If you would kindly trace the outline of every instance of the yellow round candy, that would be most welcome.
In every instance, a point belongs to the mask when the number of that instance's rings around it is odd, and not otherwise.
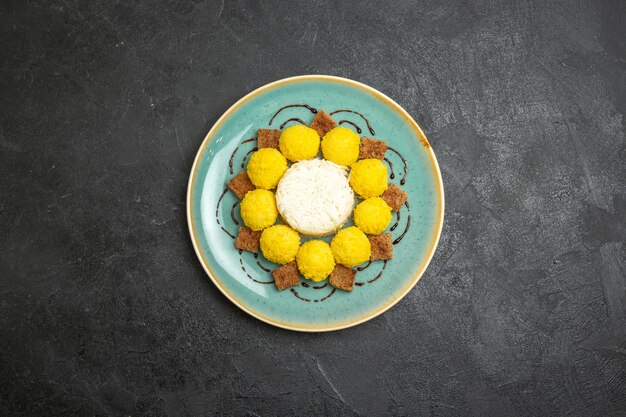
[[[266,189],[272,189],[276,187],[280,179],[288,168],[286,159],[278,150],[271,148],[262,148],[252,154],[247,167],[247,173],[251,181],[257,188]]]
[[[326,133],[323,139],[321,145],[324,158],[333,162],[339,165],[348,166],[352,165],[358,159],[359,153],[360,138],[355,132],[348,128],[339,126]]]
[[[367,198],[380,196],[387,188],[388,175],[387,168],[381,160],[377,159],[364,159],[357,162],[352,165],[349,180],[350,185],[357,194],[363,198]]]
[[[318,282],[323,280],[333,271],[335,264],[331,250],[328,244],[320,240],[312,240],[303,244],[299,249],[296,258],[297,265],[300,272],[304,277],[313,281]]]
[[[300,236],[295,230],[285,225],[275,225],[263,230],[260,239],[260,248],[265,258],[270,261],[279,264],[285,264],[293,261],[296,257],[300,243]]]
[[[279,148],[283,155],[288,159],[293,162],[315,158],[314,157],[318,154],[320,139],[317,131],[306,126],[299,124],[285,129],[281,134],[279,140]]]
[[[262,189],[257,189],[246,193],[240,205],[240,212],[245,225],[252,230],[257,231],[264,229],[274,224],[278,216],[278,212],[275,200],[274,194],[270,191]]]
[[[354,223],[362,232],[369,234],[377,235],[383,232],[389,224],[392,218],[391,209],[383,199],[379,197],[374,197],[365,200],[358,204],[354,211]]]
[[[356,227],[352,226],[345,229],[340,230],[332,240],[330,245],[334,258],[336,262],[350,268],[357,266],[370,259],[371,253],[371,246],[369,240],[365,234]]]

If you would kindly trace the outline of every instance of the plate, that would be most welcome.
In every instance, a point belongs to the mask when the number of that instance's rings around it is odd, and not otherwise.
[[[258,319],[276,326],[297,331],[332,331],[360,324],[383,313],[403,298],[416,284],[429,264],[438,242],[443,223],[444,195],[440,171],[433,150],[420,127],[403,108],[381,92],[356,81],[332,76],[308,75],[283,79],[263,86],[245,96],[224,113],[213,126],[200,146],[191,170],[187,196],[188,225],[195,252],[208,275],[221,292],[237,306]],[[301,278],[300,285],[280,292],[275,288],[270,271],[279,266],[249,252],[240,253],[234,246],[234,239],[242,222],[239,212],[239,201],[226,187],[226,183],[241,171],[256,146],[256,133],[259,128],[285,128],[294,123],[310,123],[318,109],[324,110],[343,126],[353,129],[362,136],[386,140],[389,146],[385,163],[389,169],[391,180],[409,193],[408,201],[393,218],[389,227],[394,239],[393,260],[360,265],[356,278],[357,284],[352,292],[333,289],[326,281],[315,283]]]

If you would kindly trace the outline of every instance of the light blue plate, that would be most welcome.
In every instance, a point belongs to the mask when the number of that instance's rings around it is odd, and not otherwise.
[[[204,268],[215,285],[234,303],[252,316],[276,326],[301,331],[326,331],[346,328],[366,321],[384,312],[400,300],[419,280],[431,259],[439,239],[443,221],[444,197],[441,176],[434,153],[419,126],[397,103],[376,90],[361,83],[337,77],[313,75],[283,79],[259,88],[238,101],[217,121],[201,145],[194,162],[190,177],[187,198],[188,225],[195,250]],[[394,228],[397,218],[395,214],[390,229],[395,241],[393,259],[387,262],[376,261],[357,274],[357,284],[352,292],[336,291],[326,282],[315,283],[302,279],[299,286],[282,291],[275,289],[270,271],[278,266],[248,252],[239,253],[233,244],[241,220],[237,199],[226,187],[226,183],[241,170],[256,144],[255,136],[258,128],[278,128],[287,122],[287,126],[298,121],[287,121],[295,117],[309,124],[315,114],[305,107],[289,107],[278,113],[270,125],[271,118],[280,108],[292,104],[304,104],[330,113],[337,110],[349,109],[362,114],[343,112],[332,114],[335,121],[348,120],[341,125],[362,131],[361,135],[386,140],[391,148],[386,155],[393,181],[409,194],[407,205],[400,210],[398,225]]]

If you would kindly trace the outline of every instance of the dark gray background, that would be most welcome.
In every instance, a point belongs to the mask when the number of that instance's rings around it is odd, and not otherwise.
[[[626,155],[624,119],[626,108],[626,1],[422,1],[367,2],[145,1],[11,1],[0,4],[0,412],[6,415],[259,416],[350,415],[447,416],[617,416],[626,414]],[[192,159],[207,130],[234,101],[255,88],[279,78],[306,73],[334,74],[364,82],[388,94],[409,111],[424,128],[440,161],[447,197],[445,225],[437,253],[420,283],[391,311],[359,327],[327,334],[300,334],[270,327],[237,310],[208,280],[194,254],[187,234],[184,199]]]

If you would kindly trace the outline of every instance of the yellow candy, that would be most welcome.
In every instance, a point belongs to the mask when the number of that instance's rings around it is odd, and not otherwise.
[[[328,244],[320,240],[312,240],[303,244],[298,251],[296,258],[297,265],[300,272],[304,277],[313,281],[318,282],[323,280],[333,271],[335,264],[331,250]]]
[[[362,232],[369,234],[377,235],[383,232],[389,224],[392,218],[391,209],[383,199],[379,197],[374,197],[365,200],[359,204],[357,206],[354,211],[354,223]]]
[[[266,189],[272,189],[276,187],[280,179],[287,169],[287,162],[284,156],[274,148],[262,148],[251,155],[247,168],[247,173],[251,181],[257,188]]]
[[[245,225],[254,231],[258,231],[266,228],[274,224],[278,216],[278,212],[275,200],[274,194],[270,191],[262,189],[257,189],[246,193],[241,203],[240,208],[241,215]]]
[[[355,132],[348,128],[342,127],[336,127],[327,133],[322,140],[322,151],[324,158],[333,162],[339,165],[348,166],[352,165],[358,158],[360,141],[359,137]]]
[[[371,253],[371,246],[369,240],[365,234],[356,227],[352,226],[345,229],[340,230],[332,240],[330,245],[334,258],[336,262],[350,268],[354,267],[370,259]]]
[[[300,237],[296,231],[285,225],[275,225],[263,230],[260,239],[260,248],[265,258],[270,261],[279,264],[285,264],[293,261],[296,257],[300,243]]]
[[[352,165],[349,180],[350,185],[357,194],[363,198],[367,198],[380,196],[387,188],[388,175],[387,168],[380,159],[365,159],[357,162]]]
[[[314,158],[318,153],[320,141],[319,135],[315,130],[303,125],[299,124],[285,129],[281,134],[279,140],[279,148],[283,155],[288,159],[293,162],[310,159]]]

